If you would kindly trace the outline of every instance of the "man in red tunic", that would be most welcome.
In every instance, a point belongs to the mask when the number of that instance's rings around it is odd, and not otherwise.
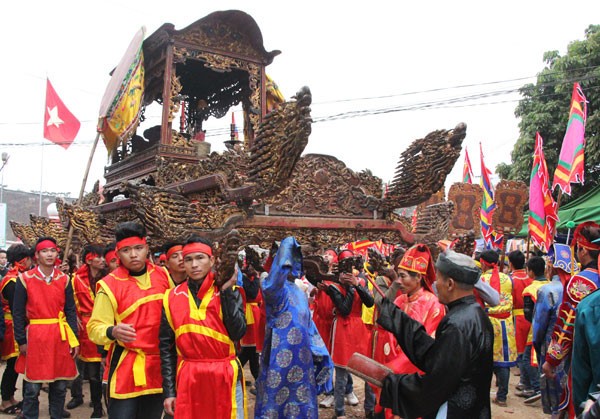
[[[243,270],[242,280],[243,284],[241,291],[244,297],[247,328],[246,332],[240,342],[241,350],[239,357],[242,367],[249,361],[252,377],[256,380],[259,373],[259,355],[256,349],[258,338],[261,334],[259,329],[264,322],[261,322],[262,311],[261,307],[264,303],[260,286],[260,275],[263,271],[262,266],[254,266],[249,262]],[[256,389],[250,389],[251,393]]]
[[[11,267],[0,283],[0,300],[4,314],[4,319],[6,328],[3,341],[1,342],[0,353],[2,360],[6,362],[6,367],[3,374],[0,388],[2,397],[1,411],[8,414],[17,413],[22,405],[15,400],[14,395],[18,378],[18,374],[15,370],[15,363],[19,354],[18,345],[14,338],[12,311],[16,281],[20,274],[30,269],[32,264],[31,253],[31,249],[23,244],[13,244],[8,248],[7,255],[7,260]]]
[[[147,258],[149,250],[146,240],[146,229],[136,222],[126,222],[118,225],[115,233],[117,254],[120,260],[120,266],[97,283],[94,307],[87,328],[90,340],[98,345],[110,345],[107,358],[109,403],[108,414],[111,419],[159,419],[162,415],[162,382],[158,344],[162,299],[169,286],[165,271],[149,262]]]
[[[566,372],[570,367],[573,336],[577,313],[577,305],[590,294],[600,288],[600,279],[598,271],[598,258],[600,254],[600,225],[589,220],[577,226],[574,233],[572,246],[576,247],[575,254],[581,265],[582,271],[575,275],[565,284],[562,302],[558,310],[558,315],[542,368],[545,377],[554,378],[557,370],[562,364]],[[567,412],[574,416],[574,408],[571,395],[571,379],[569,378],[563,392],[559,410]]]
[[[166,269],[169,281],[171,287],[175,287],[186,279],[186,274],[183,262],[182,248],[182,244],[177,242],[168,242],[163,247],[165,258],[164,268]]]
[[[533,280],[528,276],[525,268],[525,255],[520,250],[515,250],[508,254],[510,277],[513,283],[513,289],[512,293],[513,299],[513,313],[515,328],[515,338],[517,350],[517,363],[521,377],[520,382],[517,386],[517,391],[516,395],[521,396],[525,388],[524,382],[527,372],[523,370],[526,368],[522,360],[531,324],[524,317],[523,290],[530,285]]]
[[[115,270],[119,265],[119,260],[116,253],[116,246],[114,242],[105,247],[104,252],[104,259],[107,266],[107,269],[109,273]]]
[[[101,418],[103,413],[102,404],[101,361],[102,357],[96,344],[89,339],[86,328],[92,312],[95,298],[97,281],[105,275],[106,266],[103,256],[103,247],[95,245],[85,245],[82,254],[83,263],[73,276],[72,283],[80,328],[79,333],[79,339],[81,348],[77,364],[79,372],[89,380],[90,388],[90,393],[93,409],[92,418]],[[82,384],[83,378],[81,374],[71,385],[71,399],[67,405],[67,409],[75,408],[83,403],[83,397]]]
[[[334,305],[332,300],[326,292],[327,288],[333,284],[329,281],[323,281],[318,283],[314,291],[314,303],[313,320],[318,331],[325,345],[328,352],[331,353],[332,337],[331,338],[334,315]],[[328,265],[330,273],[332,266],[338,262],[338,257],[336,252],[332,249],[326,249],[323,255],[323,259]],[[319,406],[325,408],[330,408],[334,402],[334,396],[333,391],[326,393],[324,398],[320,401]],[[353,393],[352,384],[349,379],[349,384],[346,393]]]
[[[368,344],[371,336],[361,316],[363,304],[371,308],[374,304],[373,296],[366,286],[366,281],[358,276],[357,270],[352,273],[340,273],[340,283],[333,283],[327,287],[327,293],[334,303],[336,312],[333,327],[331,356],[335,365],[335,382],[334,386],[335,412],[336,417],[345,417],[345,394],[349,373],[346,367],[349,359],[354,352],[368,355]],[[345,250],[339,254],[339,261],[353,256],[351,251]],[[373,415],[372,411],[364,412],[369,416]]]
[[[166,413],[177,418],[246,418],[245,409],[242,366],[236,356],[234,341],[240,340],[246,331],[246,321],[240,292],[231,288],[236,282],[237,274],[219,286],[212,270],[214,263],[212,244],[201,237],[192,236],[183,247],[184,266],[189,279],[168,292],[164,298],[160,334],[160,348],[163,380],[164,408]]]
[[[72,380],[78,375],[74,359],[79,353],[79,343],[76,337],[77,323],[72,284],[67,276],[55,267],[58,254],[56,240],[49,237],[40,237],[35,246],[35,257],[38,265],[35,269],[22,273],[16,284],[13,309],[15,339],[19,345],[20,354],[16,364],[16,371],[24,374],[24,391],[23,414],[25,418],[37,418],[39,414],[39,403],[38,396],[43,383],[49,383],[49,394],[50,416],[54,418],[62,418],[66,392],[67,380]]]

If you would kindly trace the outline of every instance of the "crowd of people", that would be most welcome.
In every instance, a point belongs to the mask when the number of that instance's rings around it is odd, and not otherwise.
[[[249,397],[254,398],[254,418],[316,418],[329,409],[333,417],[345,418],[347,405],[359,405],[353,378],[355,353],[373,361],[372,367],[386,372],[377,386],[365,381],[363,407],[366,418],[491,418],[491,403],[502,406],[539,403],[544,412],[555,417],[600,417],[597,399],[600,376],[600,300],[598,266],[600,251],[600,225],[587,221],[576,228],[571,246],[555,243],[547,254],[527,254],[516,249],[505,256],[492,249],[468,255],[418,244],[406,249],[398,247],[383,264],[373,264],[335,242],[319,255],[329,269],[325,277],[305,277],[301,244],[293,237],[283,238],[259,259],[242,252],[232,277],[219,278],[213,242],[193,234],[184,242],[166,242],[157,254],[150,251],[144,226],[134,221],[118,224],[112,246],[85,245],[78,256],[61,262],[61,252],[54,237],[40,237],[32,248],[17,243],[0,252],[1,354],[5,367],[0,386],[2,413],[37,419],[41,389],[48,392],[50,418],[70,417],[70,411],[83,404],[83,381],[88,380],[92,418],[219,418],[247,418]],[[511,396],[508,383],[513,374],[519,377],[516,393]],[[19,373],[23,376],[22,395],[15,394]],[[243,374],[248,362],[251,377]]]

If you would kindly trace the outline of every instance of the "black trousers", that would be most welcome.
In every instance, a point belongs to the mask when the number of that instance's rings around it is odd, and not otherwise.
[[[89,380],[90,388],[90,394],[92,402],[94,408],[101,408],[102,392],[102,387],[101,383],[102,375],[102,366],[101,362],[88,362],[77,359],[76,364],[79,372],[79,376],[71,382],[71,397],[74,399],[83,399],[83,379],[85,378]]]
[[[18,379],[18,374],[15,370],[15,365],[17,358],[17,356],[10,358],[6,361],[6,367],[1,380],[0,386],[0,390],[2,401],[8,401],[13,397],[16,390],[16,383]]]
[[[49,411],[51,419],[62,419],[62,415],[64,407],[66,393],[67,381],[65,380],[56,380],[56,381],[49,383],[49,392],[48,396],[49,400]],[[40,383],[32,383],[24,380],[23,383],[24,388],[23,411],[23,417],[26,419],[35,419],[39,418],[39,395],[42,384]]]
[[[238,358],[243,368],[245,366],[246,362],[250,361],[250,370],[253,377],[256,381],[259,373],[259,355],[257,351],[255,346],[243,346]]]
[[[162,394],[150,394],[127,399],[119,399],[109,398],[108,415],[108,419],[161,419],[163,412],[163,398]]]

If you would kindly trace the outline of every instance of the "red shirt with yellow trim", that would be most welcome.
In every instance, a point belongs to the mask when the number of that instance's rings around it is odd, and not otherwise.
[[[198,412],[202,412],[201,417],[222,418],[236,418],[239,409],[243,410],[245,406],[236,406],[235,391],[239,371],[234,342],[230,339],[224,323],[219,289],[214,282],[214,277],[211,272],[202,283],[197,294],[199,305],[191,294],[187,281],[179,285],[165,294],[163,304],[167,320],[175,335],[175,341],[178,357],[176,381],[176,418],[191,419],[198,417]]]
[[[78,318],[81,326],[79,331],[80,351],[79,358],[85,362],[101,362],[102,357],[98,350],[98,346],[89,339],[87,331],[87,326],[94,306],[95,294],[92,289],[89,276],[89,269],[87,265],[82,265],[75,274],[72,280],[74,295]]]
[[[164,270],[148,262],[146,273],[138,277],[133,277],[125,267],[119,267],[98,282],[94,308],[86,329],[91,341],[98,345],[112,344],[109,353],[114,354],[116,351],[115,344],[123,348],[115,367],[109,377],[109,397],[119,399],[126,399],[144,395],[162,393],[162,380],[158,344],[163,295],[170,288],[167,276]],[[131,324],[136,331],[136,340],[128,343],[113,341],[107,336],[107,328],[120,323]],[[112,358],[106,364],[113,365]]]
[[[13,320],[9,302],[4,295],[5,289],[9,283],[15,284],[19,274],[18,269],[14,268],[7,272],[0,282],[0,302],[4,313],[5,329],[5,333],[4,338],[0,344],[0,355],[2,360],[7,360],[19,355],[19,348],[14,338]]]
[[[78,342],[74,332],[68,323],[64,312],[66,303],[66,290],[70,283],[68,276],[55,268],[48,282],[37,268],[21,274],[20,281],[26,290],[27,298],[25,306],[26,317],[29,323],[26,328],[27,342],[27,353],[19,355],[15,368],[17,372],[24,374],[24,379],[30,382],[52,382],[58,380],[70,380],[76,378],[78,374],[74,360],[70,352],[70,348],[78,346]]]

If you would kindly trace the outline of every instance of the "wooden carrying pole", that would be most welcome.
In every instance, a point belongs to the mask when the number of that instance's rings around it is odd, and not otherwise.
[[[81,203],[84,193],[87,180],[93,159],[94,154],[100,137],[100,132],[98,132],[93,143],[88,160],[86,168],[82,182],[78,199],[78,202]],[[67,240],[64,251],[64,260],[67,260],[69,250],[70,250],[72,240],[74,232],[74,227],[72,222],[70,220],[69,225],[69,229],[68,233]]]
[[[508,239],[506,232],[503,237],[501,254],[500,259],[500,266],[501,272],[504,268],[504,262],[506,254],[507,245]]]
[[[370,276],[371,275],[365,275],[365,276],[369,282],[373,285],[374,289],[379,293],[382,298],[385,298],[385,295],[381,289],[376,283]]]

